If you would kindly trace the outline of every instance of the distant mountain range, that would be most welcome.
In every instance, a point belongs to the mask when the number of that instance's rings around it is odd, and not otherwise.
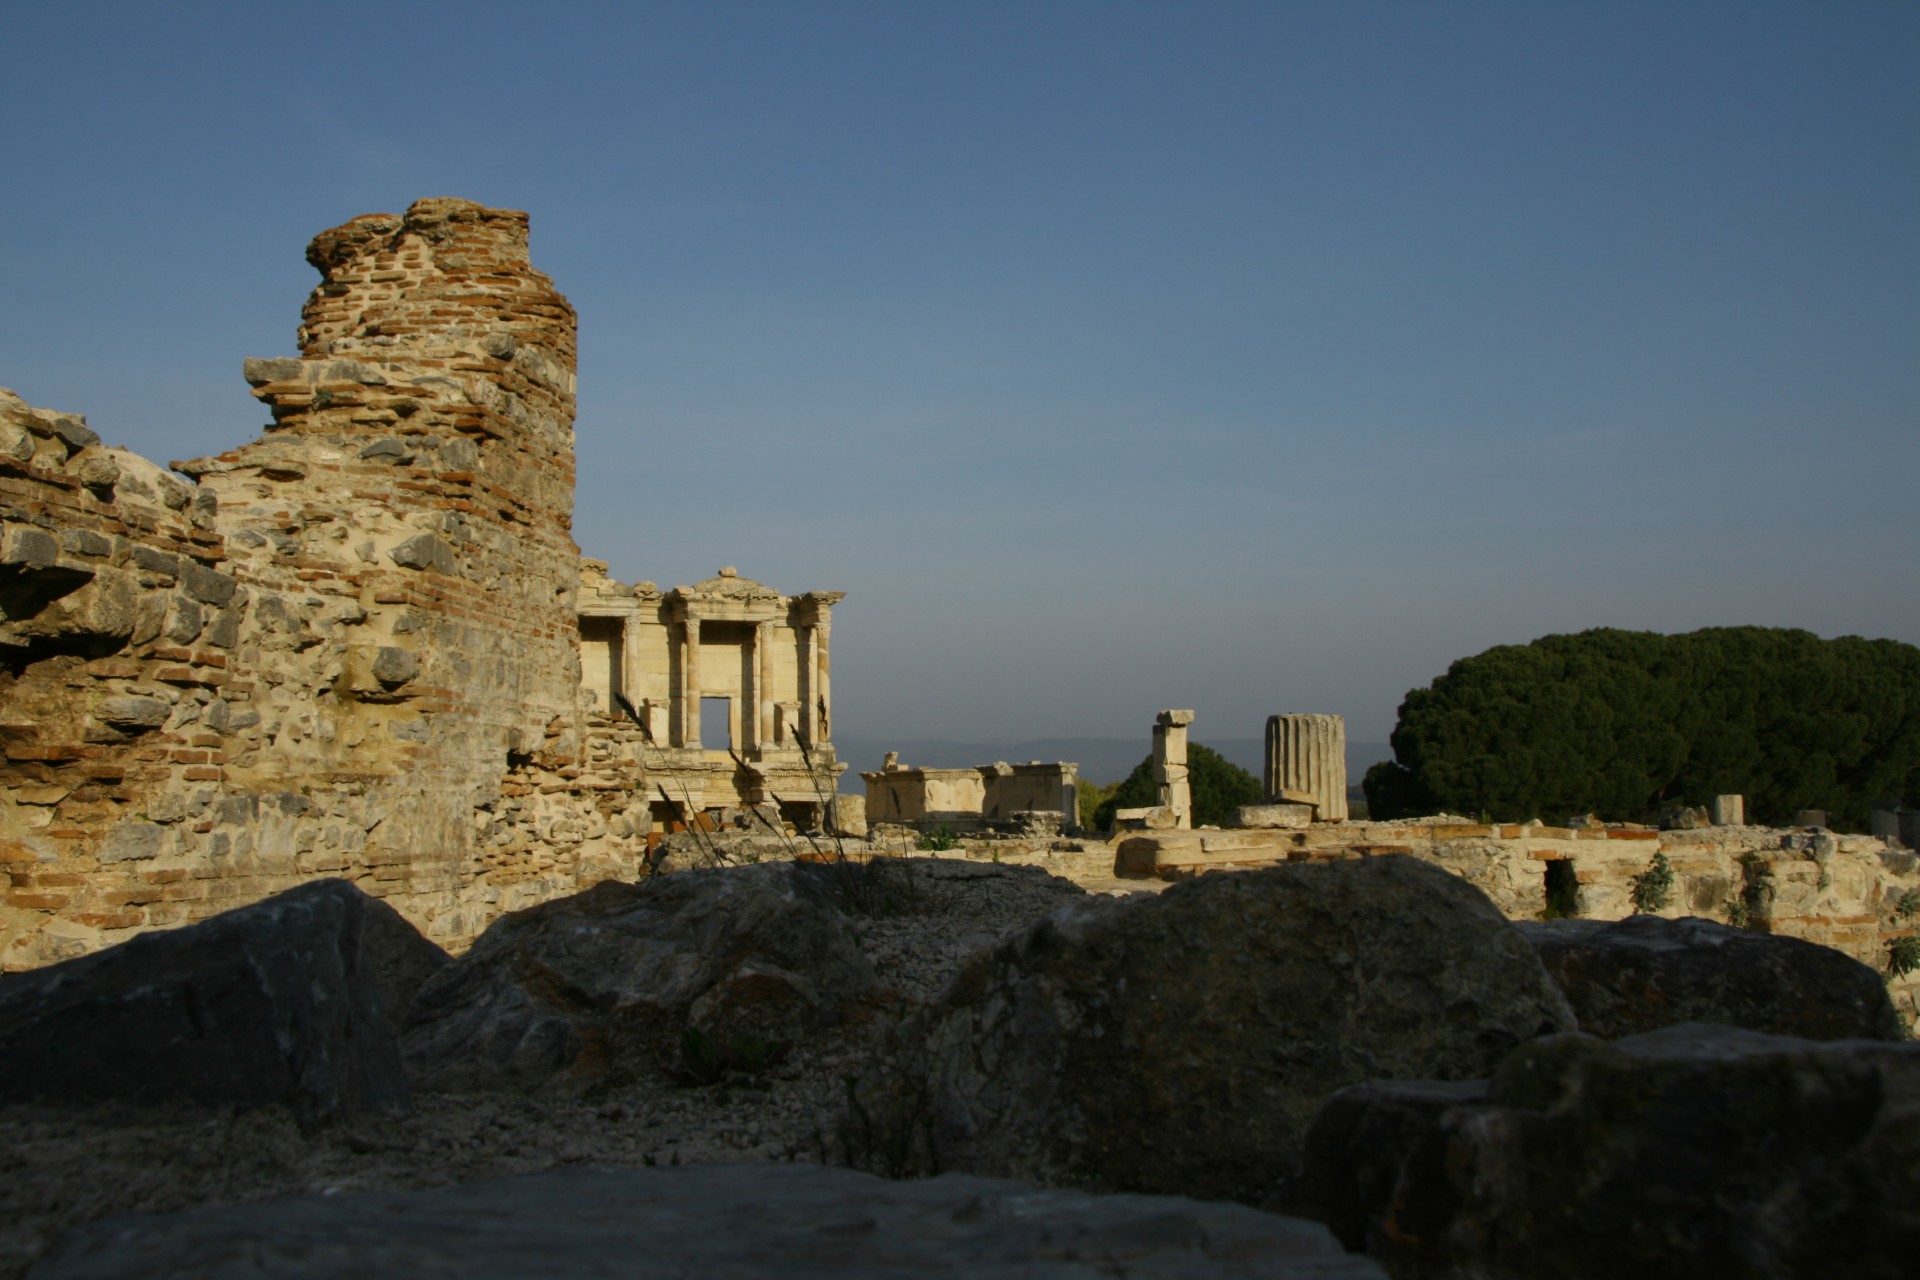
[[[1066,761],[1078,764],[1080,777],[1103,785],[1123,779],[1150,752],[1150,741],[1145,734],[1138,738],[1056,738],[1022,741],[967,742],[942,739],[883,739],[837,733],[833,739],[837,757],[850,766],[840,789],[855,794],[865,790],[858,772],[879,770],[886,752],[897,751],[904,766],[934,768],[962,768],[1003,761],[1011,763]],[[1196,740],[1259,777],[1264,769],[1264,740],[1257,738],[1200,738]],[[1393,757],[1387,743],[1348,741],[1347,752],[1348,781],[1356,786],[1371,764]]]

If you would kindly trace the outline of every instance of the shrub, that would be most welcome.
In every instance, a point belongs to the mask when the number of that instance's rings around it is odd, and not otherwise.
[[[1194,825],[1224,826],[1235,820],[1239,806],[1261,804],[1265,799],[1263,784],[1249,772],[1201,744],[1189,743],[1188,754],[1189,785],[1192,798]],[[1094,825],[1097,830],[1111,828],[1116,809],[1158,805],[1158,790],[1152,776],[1152,758],[1150,754],[1112,792],[1096,809]]]
[[[1497,647],[1458,661],[1428,687],[1407,693],[1392,737],[1395,759],[1370,768],[1364,783],[1371,814],[1380,819],[1485,809],[1502,822],[1586,812],[1632,818],[1655,816],[1666,803],[1699,803],[1716,794],[1743,793],[1755,821],[1782,825],[1800,808],[1825,808],[1840,827],[1864,828],[1872,802],[1885,798],[1920,803],[1920,648],[1892,640],[1822,639],[1804,631],[1740,626],[1669,635],[1604,629]]]
[[[1657,852],[1646,870],[1632,877],[1630,895],[1637,913],[1653,914],[1664,908],[1671,901],[1674,878],[1670,863],[1664,853]]]

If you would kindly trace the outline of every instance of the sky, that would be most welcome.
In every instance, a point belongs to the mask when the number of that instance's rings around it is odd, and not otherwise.
[[[1402,696],[1485,647],[1600,626],[1669,631],[1746,623],[1920,641],[1920,6],[1909,3],[1155,3],[979,2],[160,4],[0,2],[0,382],[33,404],[83,414],[108,441],[165,462],[228,450],[267,421],[239,375],[243,357],[292,355],[311,236],[355,216],[446,195],[530,212],[533,256],[580,313],[576,540],[623,580],[688,585],[727,565],[783,591],[845,590],[833,627],[835,725],[864,738],[1146,736],[1158,708],[1195,708],[1194,738],[1257,736],[1271,712],[1339,712],[1355,740],[1386,739]]]

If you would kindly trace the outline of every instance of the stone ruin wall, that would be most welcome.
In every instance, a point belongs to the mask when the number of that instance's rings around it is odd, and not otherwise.
[[[441,943],[460,946],[501,912],[636,870],[645,845],[625,828],[632,752],[609,725],[583,750],[575,612],[579,556],[571,535],[575,346],[573,308],[529,262],[527,216],[453,200],[422,200],[404,214],[363,216],[314,239],[307,256],[323,277],[303,310],[296,358],[246,361],[245,377],[275,420],[254,443],[169,470],[100,442],[81,420],[0,395],[0,853],[10,883],[0,909],[0,967],[23,969],[113,943],[140,929],[186,923],[321,875],[341,875],[390,902]]]
[[[1656,853],[1667,857],[1674,880],[1661,916],[1699,916],[1831,946],[1880,971],[1886,970],[1889,942],[1920,930],[1920,856],[1873,836],[1735,825],[1663,831],[1621,826],[1573,829],[1531,824],[1485,824],[1438,821],[1315,823],[1301,830],[1211,830],[1128,833],[1116,838],[1116,854],[1122,874],[1176,880],[1201,873],[1249,868],[1281,861],[1340,859],[1398,852],[1432,862],[1475,884],[1509,919],[1534,920],[1549,915],[1548,868],[1560,866],[1573,916],[1612,921],[1633,914],[1633,878],[1647,871]],[[1909,1024],[1920,1030],[1920,971],[1889,980],[1890,992]]]

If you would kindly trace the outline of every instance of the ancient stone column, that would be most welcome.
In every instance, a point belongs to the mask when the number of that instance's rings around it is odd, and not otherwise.
[[[1710,803],[1710,820],[1714,826],[1745,826],[1744,805],[1744,796],[1740,794],[1724,794],[1715,796]]]
[[[686,609],[683,627],[683,657],[681,679],[682,707],[682,746],[700,749],[700,690],[699,669],[700,647],[700,620],[698,614],[690,604]]]
[[[761,751],[771,748],[775,744],[773,688],[773,625],[771,621],[762,621],[756,625],[754,643],[757,662],[757,682],[754,694],[755,722],[754,746]]]
[[[814,629],[815,643],[815,678],[814,701],[816,718],[816,741],[831,742],[831,728],[830,659],[829,655],[830,623],[823,617]]]
[[[1264,784],[1271,803],[1313,803],[1318,821],[1344,822],[1348,817],[1344,719],[1340,716],[1323,714],[1272,715],[1267,722]]]
[[[1187,728],[1196,718],[1193,710],[1163,710],[1157,714],[1153,735],[1153,774],[1158,790],[1158,805],[1172,810],[1178,827],[1191,828],[1191,795],[1187,762]]]

